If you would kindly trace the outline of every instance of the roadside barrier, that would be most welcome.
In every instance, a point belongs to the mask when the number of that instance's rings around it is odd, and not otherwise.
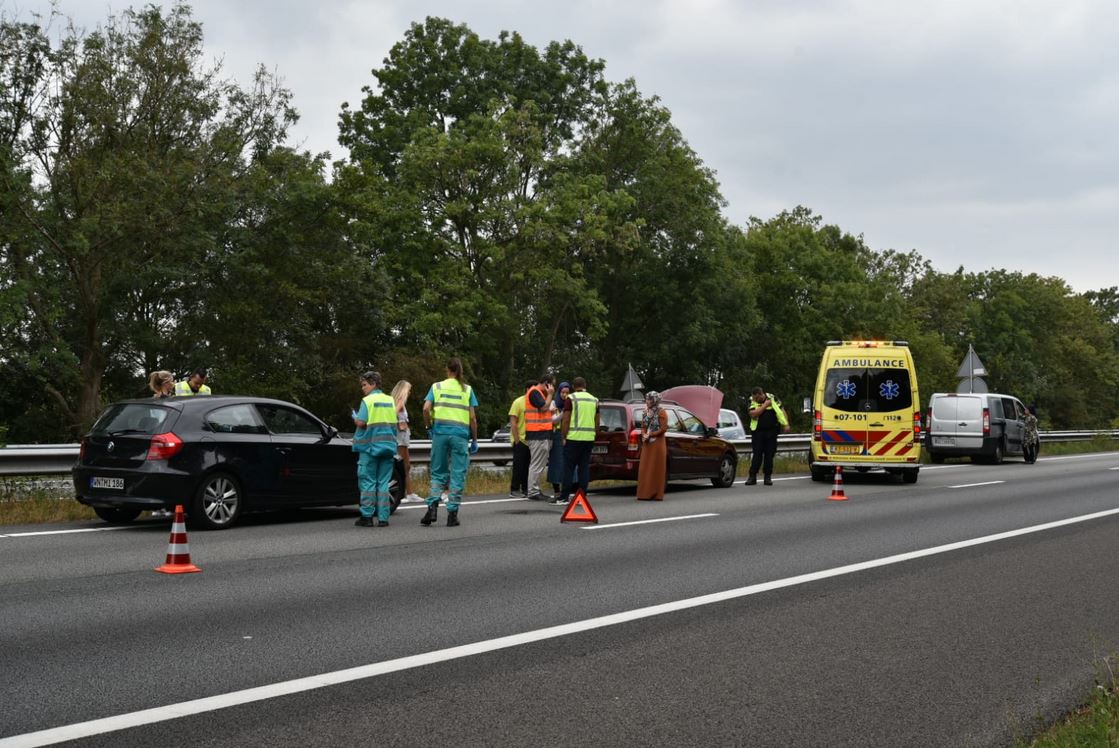
[[[828,499],[832,501],[847,501],[848,497],[845,495],[842,475],[842,466],[837,466],[835,470],[835,475],[832,492]]]
[[[185,525],[185,513],[182,505],[176,505],[172,527],[169,539],[165,563],[154,570],[158,572],[172,574],[200,572],[203,571],[191,562],[189,547]]]

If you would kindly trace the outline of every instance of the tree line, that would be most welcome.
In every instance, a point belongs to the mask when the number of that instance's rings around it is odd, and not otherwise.
[[[10,442],[71,441],[114,399],[143,396],[148,371],[209,366],[216,391],[291,399],[344,429],[361,370],[376,367],[388,382],[406,377],[423,393],[451,354],[460,356],[480,397],[482,426],[496,427],[526,379],[545,371],[584,376],[597,396],[616,396],[628,363],[651,389],[696,382],[718,386],[736,408],[757,384],[794,403],[811,392],[825,340],[858,338],[905,339],[914,350],[922,396],[956,388],[956,368],[971,343],[985,360],[991,387],[1038,404],[1044,427],[1114,426],[1119,418],[1119,289],[1074,293],[1064,280],[1009,270],[940,272],[916,251],[877,250],[802,205],[737,226],[728,219],[715,175],[691,148],[664,105],[632,81],[608,81],[604,61],[590,58],[571,40],[534,48],[515,32],[484,40],[464,25],[433,17],[413,24],[378,67],[355,103],[339,105],[339,142],[350,155],[337,161],[292,147],[287,132],[297,118],[290,92],[263,65],[248,82],[231,81],[203,54],[203,30],[186,4],[125,10],[86,34],[59,17],[0,18],[0,424]]]

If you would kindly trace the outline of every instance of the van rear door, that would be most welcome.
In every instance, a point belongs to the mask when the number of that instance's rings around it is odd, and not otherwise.
[[[954,398],[957,402],[955,425],[956,447],[979,450],[983,448],[983,398],[973,395],[959,395]]]
[[[829,368],[825,385],[822,419],[822,437],[826,453],[837,458],[863,456],[869,461],[910,456],[913,448],[913,387],[909,371],[903,368]]]

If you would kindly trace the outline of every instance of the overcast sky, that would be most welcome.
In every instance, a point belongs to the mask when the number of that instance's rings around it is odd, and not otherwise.
[[[660,96],[691,146],[718,176],[730,221],[743,226],[750,216],[766,218],[803,204],[849,233],[862,234],[873,249],[917,250],[940,271],[1004,269],[1064,277],[1077,292],[1119,285],[1119,3],[1109,0],[944,0],[924,2],[889,0],[684,0],[545,3],[413,0],[198,0],[192,4],[212,56],[223,58],[228,75],[245,83],[258,62],[277,71],[294,94],[302,119],[291,133],[297,145],[341,158],[347,154],[337,143],[337,115],[343,100],[358,105],[362,88],[411,23],[431,14],[466,24],[485,39],[511,29],[536,46],[570,38],[590,56],[605,59],[608,80],[634,78],[643,94]],[[119,0],[60,0],[61,10],[87,29],[130,4]],[[8,17],[49,7],[44,0],[0,0]]]

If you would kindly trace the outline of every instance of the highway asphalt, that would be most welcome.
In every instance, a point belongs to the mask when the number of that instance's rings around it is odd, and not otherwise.
[[[261,515],[228,532],[190,532],[191,554],[203,573],[170,577],[152,572],[165,555],[169,521],[150,521],[114,531],[99,523],[0,528],[0,746],[33,744],[39,731],[100,719],[76,745],[891,745],[1006,745],[1081,701],[1103,668],[1102,657],[1119,651],[1119,559],[1119,454],[1044,458],[1036,464],[927,466],[916,485],[896,484],[879,475],[847,476],[847,502],[826,501],[830,486],[791,476],[770,487],[675,485],[663,503],[636,502],[625,488],[591,492],[597,526],[560,524],[560,508],[487,496],[463,505],[461,528],[419,527],[420,505],[402,506],[388,528],[356,528],[353,509]]]

